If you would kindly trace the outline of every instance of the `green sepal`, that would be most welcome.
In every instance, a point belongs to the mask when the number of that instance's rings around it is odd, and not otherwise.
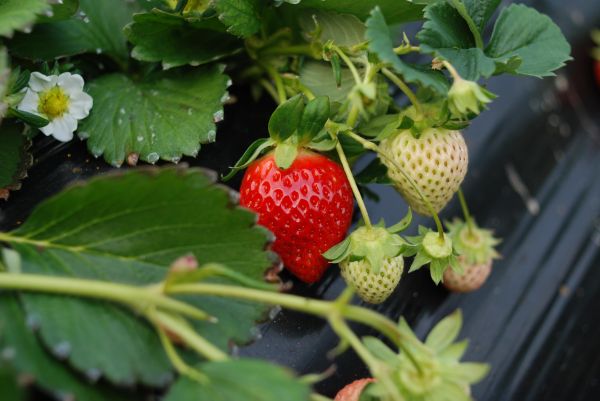
[[[425,253],[423,252],[418,252],[415,256],[409,270],[409,273],[413,272],[426,265],[432,261],[431,257]]]
[[[249,165],[266,149],[275,146],[275,142],[269,138],[260,138],[255,141],[249,146],[241,157],[236,163],[232,168],[231,166],[230,172],[226,176],[222,177],[222,181],[227,181],[231,179],[239,171],[246,168]]]
[[[17,118],[22,121],[34,127],[39,128],[46,126],[50,121],[45,118],[35,114],[16,109],[17,108],[9,107],[6,117],[12,117]]]
[[[275,162],[278,167],[282,169],[286,169],[290,167],[294,161],[298,154],[298,146],[295,144],[287,142],[276,145],[274,153]]]
[[[13,94],[19,92],[26,87],[29,81],[30,75],[30,70],[23,70],[17,65],[11,72],[8,85],[8,89],[7,94]]]
[[[304,101],[304,97],[302,94],[298,94],[279,105],[272,114],[268,123],[268,129],[270,137],[276,142],[282,142],[289,138],[297,129],[301,119],[305,106]]]
[[[330,107],[329,98],[325,96],[321,96],[311,100],[306,105],[302,114],[297,128],[298,134],[298,142],[302,144],[311,142],[323,129],[330,115]]]
[[[455,312],[441,320],[430,332],[425,340],[425,344],[429,347],[433,348],[436,352],[442,352],[456,340],[461,329],[463,320],[461,311],[458,308]]]
[[[410,226],[410,225],[412,221],[412,211],[410,207],[409,206],[407,213],[399,222],[394,225],[389,227],[388,231],[392,233],[397,233],[403,231]]]
[[[351,236],[348,236],[341,242],[335,245],[325,252],[322,257],[324,257],[333,263],[338,263],[345,259],[349,254],[350,252]]]
[[[493,236],[492,231],[480,228],[474,220],[471,228],[461,219],[456,218],[451,222],[445,222],[448,229],[448,235],[452,238],[454,246],[458,254],[462,256],[466,263],[471,264],[482,264],[487,263],[491,260],[501,258],[495,248],[501,241]],[[458,262],[460,271],[462,268]]]
[[[375,337],[369,336],[364,336],[362,340],[366,348],[377,358],[385,362],[391,366],[398,367],[400,366],[400,361],[397,354],[393,351],[385,344],[379,339]]]
[[[338,54],[334,52],[331,56],[330,61],[332,68],[334,78],[337,88],[341,87],[342,81],[342,71],[340,59]]]

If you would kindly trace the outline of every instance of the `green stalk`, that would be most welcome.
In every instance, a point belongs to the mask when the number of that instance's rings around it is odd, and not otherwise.
[[[392,163],[401,173],[407,180],[425,204],[427,208],[434,220],[441,239],[444,239],[444,229],[442,223],[430,202],[422,192],[417,184],[395,160],[385,152],[384,152],[376,145],[351,131],[344,131],[344,133],[348,135],[363,145],[364,148],[374,151]]]
[[[295,45],[283,47],[268,47],[260,49],[257,52],[259,56],[263,56],[267,57],[272,56],[307,56],[314,57],[314,52],[312,48],[309,44],[304,45]]]
[[[462,211],[468,226],[469,232],[469,233],[473,233],[474,227],[474,223],[472,217],[470,213],[461,187],[458,190],[458,197],[461,205]]]
[[[199,320],[215,321],[214,317],[199,309],[183,302],[164,296],[164,295],[133,286],[86,279],[55,277],[44,275],[26,274],[0,273],[0,288],[5,289],[42,292],[66,295],[71,295],[97,299],[102,299],[125,304],[142,313],[151,306]]]
[[[342,166],[350,184],[352,190],[358,206],[366,226],[369,228],[372,226],[370,218],[365,204],[361,194],[358,188],[352,172],[342,147],[339,140],[336,145],[336,150],[340,159]]]
[[[276,90],[277,88],[278,99],[279,105],[287,100],[287,97],[283,80],[279,73],[276,71],[274,67],[267,63],[262,62],[258,63],[261,65],[273,80],[275,84]]]
[[[351,60],[338,46],[332,45],[331,47],[340,57],[348,67],[350,70],[353,76],[356,83],[356,84],[360,84],[362,80],[361,79],[357,69],[353,62]]]
[[[395,74],[387,68],[383,68],[382,73],[391,81],[407,96],[410,101],[414,106],[418,114],[422,114],[422,106],[414,93],[406,83]]]

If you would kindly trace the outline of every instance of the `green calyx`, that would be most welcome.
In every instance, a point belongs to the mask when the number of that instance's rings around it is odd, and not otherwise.
[[[470,400],[470,386],[479,381],[489,372],[489,365],[480,363],[465,363],[460,361],[464,354],[467,346],[467,340],[456,342],[462,323],[462,314],[458,310],[439,322],[430,332],[424,343],[421,343],[404,319],[399,322],[399,328],[405,336],[411,340],[407,342],[413,361],[402,351],[397,353],[391,349],[380,340],[373,337],[367,337],[363,339],[365,345],[376,358],[386,365],[386,371],[405,399],[434,400],[447,398],[449,393],[453,395],[452,399],[463,400]],[[378,386],[381,380],[372,385]],[[415,361],[419,368],[415,367]]]
[[[409,208],[408,214],[398,223],[386,229],[382,222],[376,226],[362,226],[357,229],[343,241],[331,248],[322,255],[333,263],[339,263],[346,260],[353,261],[366,260],[370,266],[373,273],[377,274],[381,270],[384,260],[395,257],[401,254],[407,243],[398,233],[408,227],[412,219],[412,214]]]
[[[492,231],[478,227],[474,221],[471,227],[461,219],[456,218],[451,222],[445,223],[449,231],[449,235],[452,239],[455,248],[458,254],[462,256],[468,264],[484,264],[491,260],[501,258],[495,248],[501,241],[493,236]]]
[[[419,236],[409,238],[412,244],[405,249],[404,256],[414,256],[414,259],[409,270],[409,273],[417,270],[425,265],[429,264],[430,272],[432,280],[438,285],[442,280],[445,269],[449,266],[458,272],[463,272],[457,258],[458,253],[453,243],[452,238],[448,235],[441,236],[436,232],[422,226],[419,226]]]
[[[307,101],[303,95],[299,94],[287,100],[278,106],[271,116],[268,124],[269,138],[261,138],[252,143],[236,164],[223,179],[225,181],[229,180],[239,171],[247,167],[265,151],[275,148],[275,161],[278,167],[282,169],[289,168],[302,148],[310,148],[318,151],[329,150],[333,147],[328,134],[324,128],[330,116],[330,105],[328,97],[318,97]]]
[[[456,77],[448,93],[448,108],[453,116],[459,118],[467,118],[471,113],[477,115],[484,109],[485,109],[487,104],[497,97],[496,95],[482,87],[475,82]]]

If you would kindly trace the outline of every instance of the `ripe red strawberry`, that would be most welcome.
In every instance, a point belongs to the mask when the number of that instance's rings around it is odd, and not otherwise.
[[[257,212],[259,216],[259,223],[273,232],[277,236],[272,248],[281,258],[287,268],[304,282],[311,283],[318,281],[328,266],[328,261],[321,255],[343,239],[350,225],[353,209],[353,197],[350,185],[341,166],[322,155],[302,149],[289,168],[283,170],[277,166],[272,152],[250,164],[246,171],[240,190],[240,204]]]
[[[464,256],[459,256],[458,258],[463,270],[463,275],[459,274],[450,268],[446,269],[443,276],[443,283],[446,288],[451,291],[463,293],[477,290],[484,284],[491,272],[492,264],[492,259],[490,259],[484,263],[472,263],[474,264],[467,263]]]
[[[460,131],[452,131],[440,128],[430,128],[422,132],[419,138],[415,138],[410,130],[400,130],[380,142],[380,150],[393,159],[393,163],[387,158],[381,157],[382,162],[388,167],[388,175],[397,189],[415,212],[425,215],[431,215],[425,203],[414,188],[402,173],[399,167],[411,178],[431,204],[435,212],[439,212],[448,202],[458,189],[466,174],[468,162],[468,150]]]
[[[347,385],[339,391],[335,397],[334,401],[359,401],[360,396],[366,385],[372,382],[374,382],[374,378],[363,378],[355,381]]]

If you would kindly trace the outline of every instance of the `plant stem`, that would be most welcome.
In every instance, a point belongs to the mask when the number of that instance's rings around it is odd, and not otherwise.
[[[462,211],[468,226],[469,232],[469,233],[473,233],[474,227],[474,223],[466,202],[462,188],[458,188],[458,197],[461,205]]]
[[[211,343],[196,333],[192,327],[187,324],[187,322],[182,319],[178,319],[166,313],[157,310],[147,314],[148,318],[154,323],[168,330],[182,339],[186,344],[208,360],[215,361],[223,361],[229,359],[229,356]]]
[[[260,56],[295,56],[299,55],[314,56],[313,48],[308,44],[304,44],[302,45],[294,45],[283,47],[269,47],[261,49],[257,52]]]
[[[425,204],[429,212],[432,216],[434,220],[441,239],[444,239],[444,229],[438,215],[430,202],[413,179],[391,156],[384,152],[376,145],[351,131],[344,131],[344,133],[348,135],[363,145],[364,148],[371,150],[382,156],[394,165],[407,180]]]
[[[422,114],[422,106],[414,93],[406,83],[395,74],[387,68],[383,68],[382,73],[391,81],[407,96],[410,101],[414,106],[418,114]]]
[[[365,204],[361,194],[358,188],[351,169],[349,165],[346,157],[342,147],[339,140],[336,145],[336,150],[340,159],[342,166],[347,177],[355,198],[360,211],[366,226],[369,228],[372,226],[370,218]]]
[[[356,83],[356,84],[360,84],[362,80],[361,81],[360,75],[356,67],[352,61],[338,46],[332,45],[332,50],[334,50],[340,57],[348,67],[350,70],[353,76]]]
[[[402,46],[402,45],[395,48],[394,47],[394,52],[399,55],[408,54],[406,53],[413,52],[418,52],[420,51],[420,47],[418,46]]]
[[[444,66],[450,73],[453,79],[453,80],[457,81],[462,80],[462,78],[458,73],[454,67],[448,61],[444,60],[442,60],[442,63]]]
[[[280,104],[286,101],[287,99],[285,88],[281,75],[277,72],[275,68],[269,64],[262,61],[260,64],[274,81],[278,96],[278,101]]]
[[[259,80],[260,85],[269,93],[275,102],[279,102],[279,96],[274,86],[267,80],[263,78]]]
[[[199,309],[183,302],[135,286],[112,283],[95,280],[55,277],[44,275],[26,274],[0,273],[0,288],[5,289],[32,291],[71,295],[106,300],[122,303],[142,312],[150,307],[156,307],[196,319],[201,320],[215,320],[210,315]]]
[[[339,337],[345,339],[368,367],[371,372],[378,380],[381,385],[386,388],[387,394],[391,396],[393,401],[403,401],[404,399],[399,392],[397,387],[391,379],[384,364],[375,358],[372,354],[364,345],[343,319],[338,315],[334,315],[329,318],[330,325]]]

